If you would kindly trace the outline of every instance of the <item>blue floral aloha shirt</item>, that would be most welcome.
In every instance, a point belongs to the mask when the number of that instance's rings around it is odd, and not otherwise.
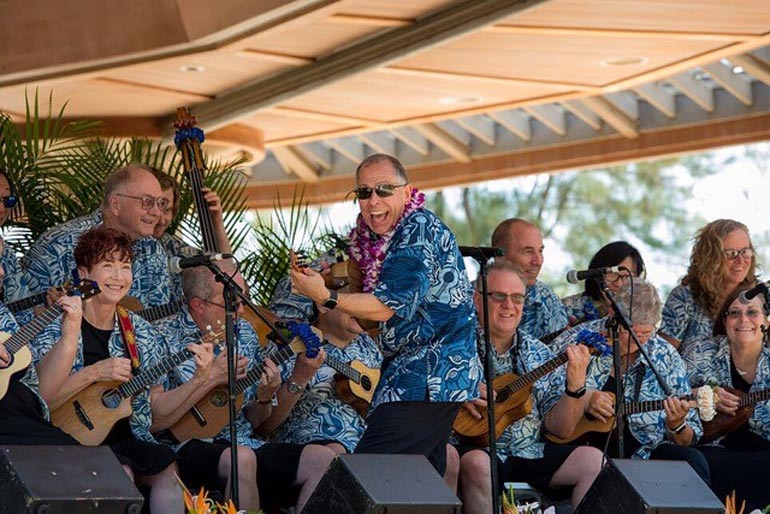
[[[654,334],[644,346],[652,362],[675,396],[686,396],[692,393],[684,363],[672,345]],[[628,426],[632,434],[641,445],[634,454],[635,458],[648,459],[652,450],[663,444],[674,444],[666,439],[665,410],[627,415]],[[647,366],[643,357],[639,355],[626,373],[624,384],[625,402],[637,401],[661,400],[667,398],[652,370]],[[590,389],[601,390],[608,380],[612,366],[612,355],[606,356],[592,356],[588,365],[586,387]],[[605,333],[607,318],[602,318],[572,328],[558,339],[560,347],[577,343],[577,334],[584,329],[600,333]],[[696,409],[690,409],[687,415],[687,422],[693,429],[697,440],[704,432]]]
[[[136,344],[140,360],[139,373],[159,363],[162,358],[161,348],[156,335],[152,328],[144,319],[133,313],[129,313],[136,337]],[[152,416],[149,391],[145,390],[135,395],[131,401],[133,412],[130,418],[129,423],[132,433],[137,439],[148,442],[157,442],[150,432]],[[59,340],[61,336],[61,317],[59,317],[41,332],[30,344],[36,365]],[[126,357],[127,353],[124,341],[116,318],[114,327],[108,343],[108,350],[111,357]],[[81,334],[79,335],[77,353],[72,367],[71,374],[79,371],[84,368],[83,343]]]
[[[39,378],[35,365],[29,365],[24,375],[20,380],[21,383],[31,390],[38,400],[42,411],[43,416],[46,420],[50,420],[50,413],[47,404],[40,394],[39,389]],[[4,304],[0,303],[0,331],[9,334],[14,334],[19,330],[19,326],[11,312],[6,308]]]
[[[551,288],[539,280],[532,286],[526,286],[526,297],[519,329],[524,331],[533,337],[539,339],[565,328],[569,322],[567,310],[561,300]]]
[[[71,273],[76,267],[74,256],[74,249],[80,236],[88,230],[102,224],[102,212],[98,210],[93,213],[69,221],[46,231],[32,246],[22,260],[22,265],[30,292],[34,294],[45,291],[52,287],[58,287],[71,277]],[[170,281],[166,254],[160,243],[153,236],[134,240],[133,247],[135,255],[132,265],[133,280],[129,293],[140,301],[145,307],[163,305],[170,301],[169,285]]]
[[[476,349],[476,316],[473,300],[473,293],[454,235],[442,221],[427,209],[417,209],[399,223],[388,246],[379,277],[379,283],[373,293],[382,303],[393,310],[394,314],[387,322],[381,323],[379,342],[384,358],[381,379],[372,404],[373,411],[380,403],[406,401],[461,402],[477,398],[481,368]]]
[[[2,265],[4,273],[4,277],[2,281],[2,301],[6,303],[23,298],[29,294],[26,282],[16,255],[11,246],[0,238],[0,244],[2,247],[2,253],[0,253],[0,262]]]
[[[731,372],[731,363],[729,343],[726,336],[716,336],[713,341],[713,345],[704,351],[703,362],[708,363],[689,375],[691,384],[695,388],[707,385],[733,387]],[[770,441],[770,399],[755,405],[754,411],[749,420],[749,426],[751,431],[769,441]],[[758,362],[756,376],[748,392],[752,392],[770,389],[770,349],[763,345]]]
[[[190,257],[201,253],[201,251],[185,243],[180,239],[168,233],[164,233],[159,240],[160,243],[166,253],[167,258],[176,257]],[[171,301],[184,300],[182,284],[182,273],[174,273],[169,271],[170,283],[170,297]]]
[[[565,389],[565,368],[563,366],[533,382],[532,392],[534,400],[532,410],[528,415],[516,421],[505,429],[497,441],[497,453],[499,458],[504,461],[511,456],[529,459],[539,459],[543,457],[544,444],[541,435],[544,416],[560,399]],[[542,342],[519,330],[509,351],[502,355],[495,355],[495,377],[512,373],[520,376],[539,367],[555,357],[554,353]]]
[[[159,344],[165,355],[172,355],[181,351],[186,348],[188,344],[199,342],[203,336],[189,312],[186,305],[176,314],[153,324],[159,336]],[[237,342],[237,353],[249,359],[248,369],[263,360],[257,335],[249,323],[240,317],[236,326]],[[256,449],[267,442],[254,434],[254,430],[250,423],[247,419],[242,408],[237,415],[236,422],[236,433],[238,444]],[[191,379],[195,372],[195,364],[193,360],[188,360],[178,366],[169,373],[164,387],[168,390],[179,386]],[[244,407],[256,398],[257,383],[244,390]],[[222,431],[213,439],[222,439],[229,440],[229,426],[225,426]],[[220,351],[214,351],[217,356]]]
[[[671,292],[665,302],[662,313],[662,321],[658,332],[676,339],[681,342],[678,350],[689,372],[694,373],[708,368],[709,363],[704,360],[705,350],[713,345],[713,321],[702,308],[695,303],[689,286],[678,285]]]
[[[575,325],[588,321],[592,321],[604,317],[607,313],[605,312],[595,304],[592,298],[582,293],[572,295],[562,298],[562,302],[567,310],[569,320],[570,324]]]

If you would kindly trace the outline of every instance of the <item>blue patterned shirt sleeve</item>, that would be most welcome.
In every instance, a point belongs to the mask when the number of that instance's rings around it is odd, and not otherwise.
[[[475,334],[476,316],[472,300],[472,289],[465,272],[465,267],[453,234],[437,217],[427,210],[419,209],[402,220],[392,238],[381,270],[379,283],[373,294],[384,304],[394,310],[395,314],[386,322],[381,324],[380,343],[384,358],[383,373],[373,402],[372,410],[380,403],[399,401],[424,401],[427,394],[430,401],[461,402],[477,397],[481,370],[476,350]]]
[[[350,454],[354,451],[366,427],[365,422],[353,407],[338,398],[335,387],[335,377],[337,371],[325,363],[319,368],[286,420],[271,435],[272,442],[303,444],[321,441],[334,441],[342,444]],[[374,341],[365,332],[342,349],[327,342],[323,346],[327,355],[347,364],[355,360],[370,368],[379,368],[381,361],[381,355]],[[288,380],[292,373],[296,358],[292,358],[281,366],[282,381]],[[265,352],[269,352],[276,347],[271,342]]]
[[[528,286],[526,290],[526,298],[519,329],[538,339],[559,331],[566,327],[569,321],[567,310],[561,300],[550,287],[538,280],[533,286]]]
[[[24,275],[31,293],[37,293],[45,291],[52,287],[58,287],[71,278],[71,273],[76,267],[73,251],[79,238],[84,232],[101,224],[102,220],[100,210],[88,215],[74,219],[46,231],[32,246],[22,260]],[[145,307],[167,304],[170,300],[170,275],[168,270],[166,253],[160,243],[152,237],[136,239],[133,244],[135,255],[132,265],[133,279],[129,295],[136,297]]]
[[[161,346],[156,338],[156,334],[148,323],[140,317],[131,313],[131,320],[135,331],[137,346],[140,358],[140,372],[158,363],[162,356]],[[129,420],[129,425],[135,437],[140,440],[150,442],[156,442],[150,431],[152,419],[149,391],[145,390],[134,396],[131,401],[133,412]],[[61,316],[47,327],[32,341],[31,346],[33,350],[33,359],[36,365],[61,337]],[[113,357],[126,357],[125,346],[116,320],[108,345],[109,354]],[[72,369],[71,374],[84,369],[83,346],[82,338],[79,334],[78,347]]]

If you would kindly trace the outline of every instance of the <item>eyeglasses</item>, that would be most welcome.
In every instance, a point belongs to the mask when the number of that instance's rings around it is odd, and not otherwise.
[[[631,272],[609,272],[604,274],[604,278],[606,283],[614,284],[622,280],[628,280],[631,276]]]
[[[408,185],[408,183],[393,185],[395,184],[384,183],[376,184],[374,188],[367,186],[362,186],[355,189],[351,192],[360,200],[365,200],[370,198],[374,192],[379,197],[383,198],[392,196],[396,189]]]
[[[151,210],[153,206],[157,206],[161,211],[166,208],[169,204],[169,200],[164,197],[155,197],[150,195],[146,195],[138,196],[121,193],[115,193],[115,196],[120,196],[133,199],[140,200],[141,204],[141,208],[147,211]]]
[[[761,317],[763,313],[759,310],[755,309],[748,309],[744,311],[737,309],[733,309],[725,312],[725,317],[734,320],[738,320],[744,315],[750,319],[757,319]]]
[[[18,200],[16,196],[12,195],[8,195],[10,196],[0,196],[0,200],[2,200],[3,205],[5,208],[10,209],[16,206]]]
[[[737,259],[739,255],[747,260],[752,258],[754,254],[754,250],[750,247],[739,249],[727,249],[723,250],[727,260],[733,260]]]
[[[496,303],[502,304],[507,300],[505,299],[510,299],[513,304],[520,305],[524,304],[525,300],[525,295],[520,293],[507,294],[502,292],[490,292],[486,294],[490,298]]]

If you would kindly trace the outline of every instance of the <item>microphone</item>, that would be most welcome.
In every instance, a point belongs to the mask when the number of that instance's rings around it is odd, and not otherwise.
[[[738,298],[741,304],[749,304],[751,300],[760,294],[768,292],[768,288],[770,285],[770,281],[761,283],[748,290],[741,292]]]
[[[592,278],[600,277],[607,273],[619,273],[622,271],[628,271],[625,266],[614,266],[610,267],[595,268],[581,271],[573,270],[568,271],[566,277],[567,281],[572,284],[576,284],[580,281]]]
[[[199,266],[205,266],[211,263],[228,259],[234,256],[231,254],[202,254],[189,257],[181,257],[175,256],[170,258],[168,262],[168,268],[173,273],[181,273],[184,269]]]
[[[505,252],[503,248],[478,246],[459,246],[460,253],[464,257],[471,257],[478,261],[482,261],[485,262],[491,258],[501,256],[503,256]]]

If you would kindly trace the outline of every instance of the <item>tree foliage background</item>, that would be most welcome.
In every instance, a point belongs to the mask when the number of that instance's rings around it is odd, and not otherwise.
[[[566,260],[561,271],[571,268],[585,268],[596,251],[610,241],[625,240],[639,247],[647,264],[684,266],[689,257],[690,241],[695,231],[707,221],[699,216],[693,216],[687,208],[695,181],[716,173],[733,158],[710,153],[635,163],[599,169],[507,179],[491,185],[482,185],[463,188],[458,197],[451,198],[443,192],[428,193],[427,203],[453,230],[462,245],[489,245],[493,229],[504,218],[519,217],[534,222],[541,228],[546,246],[546,261],[554,257],[549,241],[566,253]],[[569,291],[562,277],[543,277],[563,295]]]

